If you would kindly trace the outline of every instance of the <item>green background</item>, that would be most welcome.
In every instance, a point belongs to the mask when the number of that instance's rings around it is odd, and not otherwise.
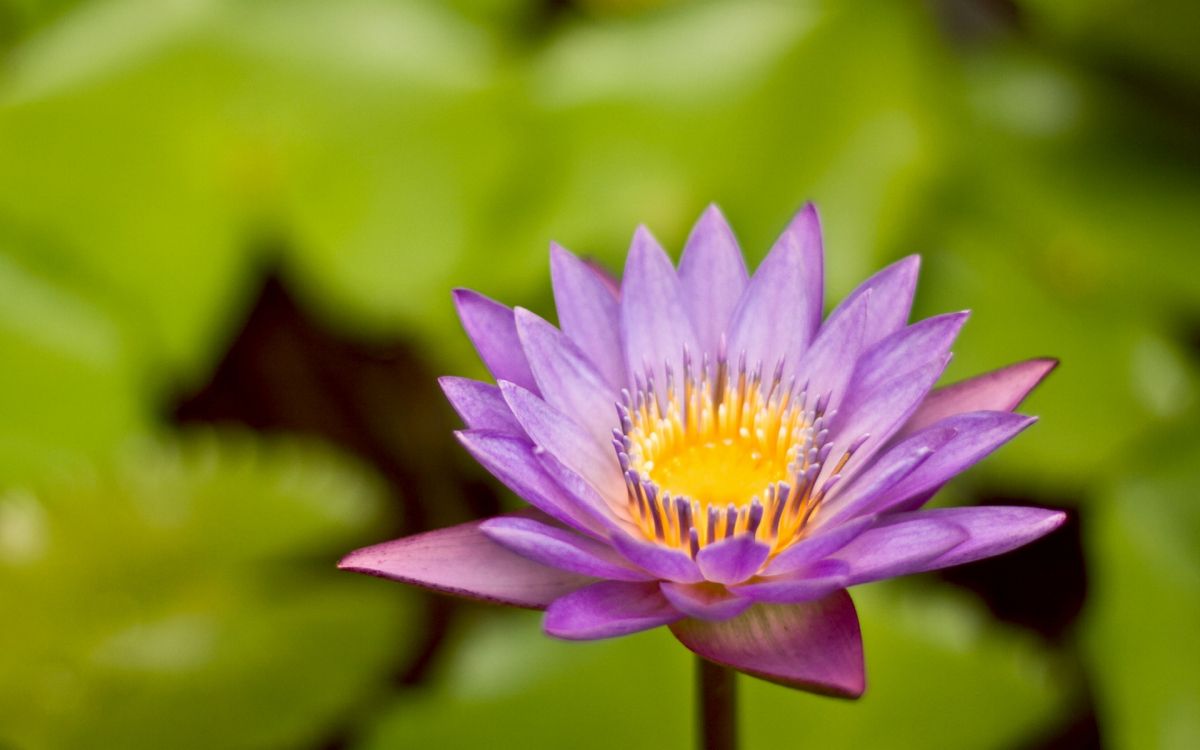
[[[1200,404],[1200,7],[1193,2],[940,0],[921,3],[295,0],[0,0],[0,748],[232,748],[691,747],[690,657],[664,631],[593,644],[563,644],[540,635],[537,614],[456,604],[332,568],[343,551],[510,504],[452,444],[453,416],[434,394],[435,374],[482,375],[450,306],[449,288],[462,285],[551,316],[546,247],[551,239],[618,269],[634,226],[645,222],[674,254],[709,201],[723,207],[753,264],[804,199],[818,202],[826,231],[828,296],[835,301],[877,267],[914,251],[924,256],[918,314],[972,308],[948,380],[1042,354],[1064,363],[1024,408],[1042,421],[942,493],[949,504],[1001,497],[1074,509],[1079,551],[1012,568],[1007,585],[1069,610],[1054,629],[1014,621],[975,588],[928,575],[856,590],[862,616],[871,689],[858,704],[819,699],[743,677],[743,735],[748,747],[1200,748]],[[1083,574],[1067,591],[1051,586],[1068,562]]]

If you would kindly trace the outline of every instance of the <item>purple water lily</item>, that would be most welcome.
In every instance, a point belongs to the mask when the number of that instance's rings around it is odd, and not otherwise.
[[[545,610],[545,632],[565,639],[599,639],[666,625],[684,645],[705,659],[780,683],[828,694],[857,697],[866,687],[859,624],[847,587],[1004,553],[1052,531],[1065,520],[1062,512],[1024,507],[921,508],[948,479],[983,458],[1035,421],[1011,411],[1057,363],[1033,359],[933,391],[967,312],[950,313],[907,324],[920,260],[915,256],[898,261],[865,281],[823,321],[823,244],[817,213],[810,204],[795,217],[752,277],[720,210],[712,206],[698,219],[677,269],[646,228],[637,229],[620,283],[555,244],[550,252],[559,328],[523,308],[514,310],[469,290],[454,294],[463,325],[498,385],[449,376],[440,382],[468,428],[457,435],[470,454],[534,508],[360,549],[344,558],[341,567],[477,599]]]

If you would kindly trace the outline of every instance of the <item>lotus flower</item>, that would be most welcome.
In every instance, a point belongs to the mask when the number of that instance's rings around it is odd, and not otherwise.
[[[968,313],[948,313],[908,324],[920,259],[910,256],[876,273],[844,299],[823,322],[823,248],[818,214],[810,204],[797,215],[751,277],[728,223],[715,206],[703,213],[686,243],[678,269],[645,227],[636,230],[620,282],[555,244],[550,259],[559,328],[525,309],[512,309],[470,290],[454,293],[462,323],[497,385],[448,376],[440,384],[468,428],[456,434],[466,450],[533,509],[383,543],[350,553],[340,567],[476,599],[545,610],[544,630],[561,639],[600,639],[663,626],[702,658],[775,682],[828,694],[857,698],[866,686],[857,613],[846,589],[858,584],[955,565],[1006,552],[1050,532],[1065,520],[1062,512],[1024,507],[921,508],[948,479],[980,460],[1035,421],[1011,411],[1057,363],[1043,359],[1026,361],[933,391]]]

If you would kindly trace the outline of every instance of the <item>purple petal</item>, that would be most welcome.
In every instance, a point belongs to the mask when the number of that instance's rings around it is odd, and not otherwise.
[[[1006,412],[977,412],[957,415],[941,421],[909,438],[906,442],[919,440],[926,435],[949,429],[954,430],[954,436],[932,454],[929,459],[878,497],[871,512],[883,512],[887,510],[913,510],[922,504],[948,480],[981,460],[1035,422],[1037,418]]]
[[[477,461],[517,495],[554,519],[586,533],[601,536],[608,532],[606,525],[599,520],[597,511],[567,491],[543,470],[531,445],[522,439],[503,434],[483,431],[464,431],[455,433],[459,440]]]
[[[544,631],[551,636],[572,640],[589,640],[620,636],[672,623],[682,618],[682,614],[672,606],[662,594],[657,583],[639,583],[604,581],[580,589],[556,600],[548,607],[544,621]]]
[[[652,542],[644,541],[622,534],[612,536],[613,546],[627,559],[635,565],[659,579],[687,583],[698,583],[704,580],[696,564],[689,555],[679,550],[666,547]]]
[[[783,358],[794,365],[811,343],[820,323],[823,301],[823,255],[820,224],[814,205],[808,204],[792,221],[755,272],[743,293],[730,323],[727,354],[735,362],[744,354],[752,366],[760,362],[770,370]]]
[[[943,508],[896,515],[892,517],[898,524],[920,519],[953,524],[966,532],[967,537],[965,541],[926,563],[915,572],[939,569],[1005,553],[1041,537],[1058,528],[1066,519],[1066,514],[1062,511],[1020,506],[981,506],[977,507]]]
[[[863,282],[835,308],[830,317],[852,304],[859,297],[871,291],[872,302],[864,339],[864,347],[869,348],[890,334],[903,328],[907,323],[910,313],[920,265],[920,256],[913,255],[891,264]]]
[[[899,434],[901,438],[958,413],[980,411],[1010,411],[1016,408],[1032,389],[1038,385],[1059,363],[1054,359],[1035,359],[1018,363],[935,390],[924,401]]]
[[[852,601],[846,592],[837,592],[819,601],[793,606],[756,605],[735,619],[718,622],[690,619],[673,624],[672,632],[686,647],[706,659],[770,681],[823,694],[855,698],[865,690],[864,664],[860,629]]]
[[[796,371],[797,383],[807,383],[809,392],[819,397],[827,397],[830,409],[838,409],[861,354],[866,322],[873,296],[869,293],[861,296],[852,304],[841,309],[832,315],[820,329],[810,349],[804,354]]]
[[[928,564],[967,539],[968,535],[963,529],[951,522],[932,518],[905,518],[889,517],[874,528],[865,531],[832,558],[846,562],[850,567],[847,586],[915,573],[926,569]]]
[[[853,387],[856,393],[869,393],[890,378],[944,357],[950,348],[969,315],[966,311],[935,316],[906,327],[886,337],[863,355],[856,368],[853,379]]]
[[[806,537],[793,543],[770,560],[762,572],[766,576],[790,574],[838,551],[877,521],[871,517],[861,517],[846,522],[819,528]]]
[[[662,593],[675,608],[688,616],[706,620],[724,620],[740,615],[754,602],[731,592],[723,586],[709,583],[695,584],[682,584],[671,582],[662,582],[660,586]]]
[[[951,424],[920,433],[890,449],[846,484],[837,486],[829,498],[822,504],[815,521],[818,528],[824,528],[858,516],[877,514],[890,507],[893,496],[891,492],[900,482],[911,475],[957,435],[957,429]]]
[[[537,393],[537,386],[518,338],[512,309],[472,290],[456,289],[453,294],[455,303],[464,328],[484,363],[496,380],[507,380]]]
[[[591,434],[531,392],[502,380],[499,385],[506,402],[530,439],[539,447],[551,453],[563,463],[588,481],[606,498],[625,493],[623,476],[613,448],[606,442],[600,442]]]
[[[609,545],[532,519],[516,517],[497,517],[484,522],[481,527],[484,534],[497,543],[518,554],[541,564],[595,578],[625,581],[640,581],[651,580],[649,576],[626,565]]]
[[[700,353],[706,353],[715,358],[719,353],[719,343],[729,325],[733,312],[748,281],[747,271],[742,253],[728,223],[716,205],[710,205],[695,224],[685,246],[678,270],[678,275],[689,314],[701,348]]]
[[[379,544],[353,551],[338,563],[339,568],[400,581],[455,595],[529,608],[542,609],[565,594],[587,585],[592,579],[541,565],[516,554],[491,541],[479,529],[481,522],[476,521]]]
[[[772,549],[769,545],[756,541],[753,534],[743,533],[706,546],[697,553],[695,560],[700,572],[706,580],[723,584],[736,584],[748,579],[758,571],[766,561]]]
[[[610,387],[618,389],[624,385],[625,373],[619,326],[619,303],[610,282],[604,278],[592,267],[556,243],[551,243],[551,272],[554,296],[560,327],[588,358]]]
[[[687,313],[682,291],[674,268],[665,252],[645,227],[639,227],[635,234],[626,264],[621,296],[621,328],[629,382],[633,382],[649,370],[657,382],[660,395],[664,395],[665,369],[669,364],[677,374],[681,372],[684,348],[694,353],[699,351],[697,340]]]
[[[593,366],[586,356],[570,339],[547,322],[529,311],[517,307],[515,314],[517,332],[543,399],[549,404],[589,431],[596,443],[606,446],[611,440],[612,429],[619,425],[616,408],[618,395]]]
[[[499,388],[491,384],[460,377],[444,376],[438,380],[448,400],[467,426],[472,429],[493,431],[520,436],[524,435],[523,429],[512,414],[502,396]]]
[[[758,602],[781,604],[795,604],[820,599],[837,590],[847,588],[850,565],[842,560],[826,559],[793,570],[785,575],[756,578],[744,584],[734,587],[734,591]]]

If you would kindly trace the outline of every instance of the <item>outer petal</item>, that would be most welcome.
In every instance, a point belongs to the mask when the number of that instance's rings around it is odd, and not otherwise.
[[[453,294],[455,303],[464,328],[486,366],[497,380],[508,380],[537,393],[537,386],[518,338],[512,309],[477,292],[464,289],[456,289]]]
[[[620,337],[618,300],[609,282],[586,263],[556,243],[552,243],[550,253],[554,297],[561,329],[584,353],[610,386],[619,389],[624,384],[625,372]]]
[[[1066,519],[1066,513],[1061,511],[1019,506],[981,506],[977,507],[942,508],[892,516],[898,524],[918,520],[932,520],[943,523],[952,523],[965,531],[967,539],[946,552],[930,560],[914,572],[943,568],[1001,554],[1026,544],[1058,528]]]
[[[918,442],[924,436],[937,434],[948,429],[953,430],[955,434],[925,461],[893,486],[880,493],[868,512],[878,513],[893,509],[912,510],[921,505],[948,480],[981,460],[1035,422],[1036,418],[1008,412],[974,412],[950,417],[908,439],[905,443]]]
[[[768,372],[784,357],[794,365],[811,343],[820,323],[823,301],[823,255],[820,224],[815,207],[809,204],[795,217],[758,268],[744,291],[730,323],[727,353],[731,361],[738,361],[744,352],[751,368],[760,362]]]
[[[753,604],[753,601],[738,595],[721,585],[707,583],[699,584],[680,584],[672,582],[662,582],[660,586],[662,593],[673,606],[681,612],[689,616],[705,620],[725,620],[740,614]]]
[[[566,336],[544,320],[525,309],[516,308],[514,312],[517,331],[529,364],[544,400],[559,411],[589,431],[595,441],[602,446],[611,442],[611,430],[619,425],[616,409],[617,393],[593,366],[586,355]]]
[[[498,387],[491,384],[460,377],[444,376],[438,380],[448,400],[469,428],[481,430],[488,430],[520,436],[525,434],[504,400]]]
[[[771,549],[769,545],[756,541],[753,534],[743,533],[706,546],[698,552],[695,559],[700,571],[706,580],[722,584],[734,584],[742,582],[757,573],[770,555]]]
[[[792,573],[840,550],[868,528],[876,523],[876,518],[865,516],[841,523],[819,528],[809,536],[794,543],[772,558],[762,571],[763,575],[772,576]]]
[[[691,352],[698,352],[698,342],[689,319],[678,278],[669,258],[647,229],[639,227],[635,234],[626,264],[620,303],[621,324],[626,366],[630,383],[639,378],[649,369],[657,380],[660,394],[664,394],[665,368],[669,363],[677,373],[681,371],[685,346]]]
[[[909,319],[920,263],[920,256],[912,255],[900,260],[881,270],[862,283],[835,308],[833,315],[852,304],[860,296],[870,291],[873,298],[864,340],[864,347],[869,348],[886,336],[904,327]]]
[[[533,519],[509,516],[489,519],[480,526],[483,533],[495,542],[522,556],[544,565],[595,578],[625,581],[642,581],[651,580],[650,576],[629,566],[606,544]]]
[[[864,354],[857,366],[853,380],[853,387],[856,393],[869,393],[891,377],[908,372],[946,355],[969,315],[966,311],[931,317],[904,328],[886,337]]]
[[[807,604],[786,606],[756,605],[737,618],[720,622],[708,622],[691,618],[672,625],[672,631],[685,646],[704,658],[770,681],[823,694],[852,698],[860,696],[865,688],[865,679],[861,635],[855,610],[848,594],[839,591],[821,600]]]
[[[606,497],[624,492],[624,480],[614,451],[607,442],[602,443],[572,420],[531,392],[502,380],[499,385],[506,401],[528,436],[536,445],[549,452],[589,482]]]
[[[735,308],[748,281],[748,275],[743,256],[729,224],[716,205],[710,205],[696,223],[687,241],[679,265],[678,274],[686,305],[702,351],[715,358],[719,353],[720,340],[725,333]]]
[[[956,413],[978,411],[1012,411],[1058,364],[1058,360],[1045,358],[1024,361],[935,390],[924,401],[897,436],[904,437]]]
[[[814,601],[822,598],[837,590],[843,589],[848,585],[850,568],[849,563],[834,559],[825,559],[780,576],[756,578],[744,584],[734,587],[735,591],[758,602],[782,604],[793,604]]]
[[[480,521],[460,525],[379,544],[353,551],[338,563],[339,568],[400,581],[455,595],[529,608],[542,609],[560,597],[589,584],[593,579],[538,564],[495,544],[480,531]]]
[[[898,518],[892,517],[862,534],[836,554],[833,559],[844,561],[850,566],[847,585],[851,585],[910,574],[927,569],[927,565],[967,539],[968,533],[950,521],[933,518]]]
[[[476,460],[517,495],[554,519],[593,536],[602,536],[608,529],[598,510],[567,491],[544,470],[538,461],[532,445],[522,439],[501,433],[482,431],[463,431],[455,435]]]
[[[604,581],[583,588],[554,601],[547,609],[543,628],[549,635],[570,640],[591,640],[625,635],[671,623],[683,617],[663,596],[657,583],[635,583]]]

